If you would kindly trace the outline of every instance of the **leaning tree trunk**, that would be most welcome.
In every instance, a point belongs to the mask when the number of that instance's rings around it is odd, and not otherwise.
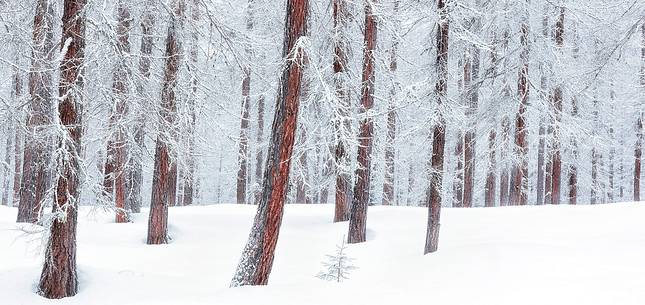
[[[374,2],[366,0],[365,7],[364,50],[363,59],[362,82],[361,106],[359,110],[361,118],[358,137],[359,143],[357,158],[356,180],[354,185],[352,205],[350,206],[348,243],[358,243],[366,241],[366,231],[367,209],[370,199],[371,165],[373,134],[373,121],[369,112],[373,108],[374,98],[375,72],[375,61],[374,52],[376,47],[377,35],[377,21],[373,13],[373,8]]]
[[[65,0],[62,20],[63,28],[61,41],[69,41],[60,66],[60,80],[59,91],[60,101],[58,106],[59,116],[62,132],[58,146],[58,167],[56,181],[56,194],[53,206],[53,211],[56,215],[51,224],[50,233],[38,290],[41,295],[50,299],[57,299],[73,296],[77,293],[78,285],[76,266],[76,238],[77,208],[80,195],[81,161],[82,113],[83,103],[82,99],[85,43],[85,0]]]
[[[303,73],[302,64],[304,52],[297,43],[300,38],[306,35],[307,28],[308,0],[287,0],[283,50],[282,56],[285,61],[286,66],[282,73],[276,101],[276,107],[264,176],[262,195],[249,237],[231,284],[232,287],[246,285],[266,285],[271,271],[283,213],[284,203],[287,193],[289,170],[296,132],[301,82]]]
[[[521,39],[520,68],[518,80],[518,90],[520,103],[515,122],[515,153],[519,160],[518,162],[514,162],[510,190],[509,201],[510,205],[527,205],[528,177],[528,150],[526,118],[526,112],[528,107],[529,95],[529,36],[528,13],[527,11],[523,18],[521,26]]]
[[[382,205],[392,205],[394,202],[394,193],[395,179],[394,175],[395,171],[395,157],[396,151],[395,147],[396,131],[396,118],[397,114],[396,109],[396,95],[398,84],[396,80],[397,62],[397,55],[399,40],[397,34],[393,33],[392,45],[390,51],[390,61],[389,70],[392,81],[389,96],[389,100],[387,116],[387,131],[385,153],[385,174],[383,186],[383,196]],[[394,5],[394,14],[395,22],[398,22],[399,1],[395,0]],[[400,27],[400,24],[397,24],[396,28]]]
[[[348,25],[350,17],[347,7],[347,0],[333,0],[333,15],[334,25],[333,29],[334,35],[333,45],[334,49],[333,63],[336,103],[336,108],[334,122],[336,140],[335,155],[335,172],[336,176],[335,207],[334,222],[347,221],[349,218],[348,211],[349,203],[351,199],[351,182],[350,161],[348,151],[348,139],[350,135],[350,98],[348,64],[348,57],[350,53],[350,46],[347,35]]]
[[[181,56],[182,48],[177,29],[183,26],[184,0],[173,1],[174,12],[169,25],[166,41],[164,74],[161,101],[160,119],[158,135],[156,140],[155,161],[153,178],[147,241],[148,244],[163,244],[168,242],[167,228],[168,214],[168,205],[174,205],[176,184],[176,160],[171,160],[176,154],[176,132],[174,131],[177,108],[176,103],[176,89],[179,67],[181,63]]]
[[[443,177],[444,152],[445,144],[445,120],[443,116],[441,107],[445,107],[447,100],[448,60],[448,46],[449,24],[446,8],[446,2],[449,0],[438,0],[437,6],[440,16],[437,32],[437,41],[436,70],[437,80],[435,89],[437,96],[437,103],[439,108],[437,112],[438,117],[433,130],[433,145],[432,152],[430,182],[426,199],[429,210],[428,215],[428,224],[424,252],[425,254],[437,251],[439,238],[440,216],[442,201],[441,193]]]
[[[32,39],[33,43],[31,69],[29,73],[29,91],[31,99],[28,106],[23,161],[23,170],[20,189],[20,201],[17,222],[30,222],[34,223],[38,220],[41,213],[41,205],[50,186],[50,176],[51,136],[47,133],[52,122],[52,83],[51,66],[53,43],[53,17],[54,11],[53,2],[46,0],[38,0],[35,13]]]
[[[248,173],[248,154],[249,132],[250,106],[251,71],[249,66],[247,63],[243,68],[242,93],[241,121],[240,126],[240,139],[238,151],[238,167],[236,189],[237,204],[245,204],[246,200]],[[253,25],[252,4],[253,0],[249,0],[248,5],[246,25],[246,30],[250,33],[253,29]],[[251,50],[247,49],[246,52],[247,56],[250,56]]]
[[[192,205],[195,195],[194,187],[195,183],[195,144],[196,122],[196,103],[198,83],[197,76],[194,74],[197,73],[198,53],[198,44],[199,42],[197,29],[194,29],[191,38],[190,60],[191,70],[193,73],[191,81],[191,94],[189,102],[189,115],[188,140],[188,145],[187,168],[184,173],[183,180],[183,195],[181,205],[185,206]],[[198,26],[200,18],[199,4],[199,0],[192,0],[192,18],[193,26]]]

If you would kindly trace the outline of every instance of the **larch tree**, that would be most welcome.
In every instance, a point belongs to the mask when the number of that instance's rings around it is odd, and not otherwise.
[[[443,183],[444,161],[445,135],[446,124],[442,112],[442,107],[446,107],[447,100],[448,66],[448,51],[449,19],[446,5],[449,0],[437,0],[437,9],[439,13],[439,19],[437,27],[436,40],[437,49],[435,66],[436,72],[436,79],[435,92],[437,101],[437,117],[433,129],[431,165],[430,179],[426,198],[428,209],[428,223],[424,250],[424,254],[436,252],[438,248],[440,221],[442,198],[441,191]]]
[[[472,207],[473,203],[475,183],[476,151],[476,135],[477,131],[476,126],[476,117],[479,100],[479,88],[480,52],[479,47],[475,44],[468,46],[464,58],[464,80],[466,127],[463,140],[463,157],[464,161],[463,182],[463,207]],[[468,28],[471,33],[476,33],[480,32],[481,22],[479,18],[472,18],[468,23]],[[474,4],[478,7],[480,6],[480,1],[476,0]]]
[[[397,53],[399,42],[399,38],[397,33],[393,33],[392,44],[389,53],[389,70],[391,79],[390,90],[388,99],[387,122],[387,129],[385,155],[385,174],[383,186],[383,196],[382,205],[390,205],[394,204],[395,182],[395,164],[396,150],[395,146],[397,113],[396,108],[396,98],[398,85],[396,73],[397,69]],[[399,0],[395,0],[393,16],[395,24],[394,28],[400,28],[400,22],[398,22]]]
[[[249,237],[231,283],[231,287],[247,285],[266,285],[271,271],[283,214],[284,204],[286,198],[290,166],[296,132],[300,93],[303,74],[304,51],[301,40],[307,34],[307,21],[309,5],[309,0],[287,0],[283,48],[282,57],[285,61],[285,66],[280,79],[271,135],[265,168],[261,198]]]
[[[237,204],[245,204],[246,200],[248,172],[248,167],[249,131],[250,109],[251,72],[250,65],[246,64],[242,68],[243,75],[242,86],[242,99],[240,131],[239,139],[238,158],[238,163],[237,182],[236,186],[237,192]],[[248,0],[246,27],[247,32],[251,32],[253,29],[253,15],[252,8],[253,0]],[[250,55],[250,49],[247,49],[247,56]]]
[[[513,165],[513,170],[511,176],[510,197],[509,199],[510,205],[527,205],[528,179],[528,142],[527,138],[528,130],[526,124],[526,113],[529,101],[529,25],[528,6],[524,5],[526,11],[523,15],[520,27],[520,38],[521,42],[520,59],[520,68],[518,80],[518,92],[520,104],[516,115],[515,124],[515,136],[514,155],[517,156],[517,161]]]
[[[349,222],[348,243],[358,243],[366,241],[366,232],[367,210],[370,199],[371,167],[373,136],[373,121],[371,112],[374,102],[375,68],[376,62],[374,53],[376,48],[377,36],[377,21],[374,13],[374,9],[375,2],[371,0],[365,0],[365,6],[364,49],[363,58],[361,100],[359,111],[360,120],[358,138],[357,168],[355,174],[356,178],[353,193],[352,203],[350,207]]]
[[[168,242],[168,207],[174,205],[175,198],[177,166],[176,153],[177,134],[175,130],[176,126],[177,107],[176,103],[177,97],[177,89],[178,71],[181,64],[182,44],[180,38],[179,31],[183,26],[183,19],[185,8],[184,0],[174,0],[173,2],[171,18],[168,29],[165,45],[165,63],[162,87],[161,102],[161,107],[159,115],[158,133],[156,143],[154,168],[147,240],[147,244],[164,244]]]
[[[49,127],[52,123],[53,110],[52,87],[52,60],[54,44],[53,39],[53,25],[54,3],[49,0],[37,0],[36,5],[32,36],[32,43],[31,66],[28,83],[30,99],[27,110],[26,129],[24,142],[23,167],[20,190],[20,201],[17,222],[37,222],[42,212],[42,203],[50,186],[51,173],[50,166],[52,140]]]
[[[261,95],[258,100],[258,112],[257,123],[258,125],[256,143],[257,141],[256,150],[256,159],[255,178],[259,186],[262,179],[263,168],[262,170],[263,160],[263,152],[261,143],[262,143],[264,136],[263,137],[264,129],[264,115],[265,99],[264,95]],[[261,191],[259,188],[255,190],[254,199],[254,204],[258,205],[261,198]]]
[[[62,23],[63,25],[61,51],[63,58],[60,64],[59,99],[58,109],[61,133],[58,142],[55,200],[53,206],[53,218],[42,271],[38,288],[39,293],[43,296],[50,299],[58,299],[75,295],[78,290],[78,281],[76,263],[76,233],[78,201],[80,196],[81,166],[82,111],[83,107],[84,68],[85,46],[85,0],[64,0]]]
[[[334,151],[335,165],[336,186],[335,193],[335,207],[334,222],[348,221],[349,217],[348,209],[350,202],[352,196],[350,162],[348,150],[349,146],[348,141],[351,123],[349,114],[351,110],[348,65],[350,47],[347,35],[349,20],[350,17],[347,6],[347,0],[333,0],[333,38],[332,42],[334,51],[333,64],[336,104],[336,108],[334,112],[335,142],[335,153]]]

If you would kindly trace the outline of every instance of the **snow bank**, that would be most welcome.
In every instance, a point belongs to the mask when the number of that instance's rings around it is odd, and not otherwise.
[[[41,255],[39,251],[41,240],[39,233],[25,234],[39,228],[14,224],[16,208],[0,207],[0,304],[14,305],[27,304],[187,304],[361,304],[479,304],[541,304],[600,304],[645,305],[645,204],[628,203],[594,206],[558,206],[458,209],[443,209],[439,252],[422,256],[427,212],[424,208],[396,207],[369,207],[368,242],[350,246],[346,249],[357,267],[342,284],[326,282],[316,278],[326,254],[332,254],[346,232],[348,223],[332,224],[333,205],[287,205],[270,283],[267,287],[228,288],[255,213],[255,206],[220,205],[170,208],[171,245],[145,246],[147,209],[130,224],[112,224],[113,215],[83,207],[79,215],[78,254],[81,286],[78,296],[56,301],[43,299],[34,293],[40,271]]]

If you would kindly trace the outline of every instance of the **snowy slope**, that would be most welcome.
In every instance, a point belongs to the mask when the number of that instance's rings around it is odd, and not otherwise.
[[[332,254],[346,232],[347,223],[332,224],[333,205],[287,205],[270,284],[265,287],[227,288],[249,230],[255,210],[254,206],[220,205],[170,208],[171,245],[145,246],[147,211],[138,216],[133,224],[113,224],[110,213],[81,209],[78,242],[78,258],[81,286],[78,296],[58,301],[48,301],[33,293],[40,271],[39,234],[24,234],[14,222],[16,209],[0,207],[0,305],[39,304],[259,304],[419,304],[458,305],[479,304],[550,304],[598,304],[645,305],[645,204],[632,203],[591,206],[556,206],[477,209],[443,209],[439,252],[422,256],[427,211],[422,208],[396,207],[369,207],[367,243],[349,246],[348,253],[358,268],[350,273],[350,279],[340,284],[322,281],[314,276],[321,270],[325,254]]]

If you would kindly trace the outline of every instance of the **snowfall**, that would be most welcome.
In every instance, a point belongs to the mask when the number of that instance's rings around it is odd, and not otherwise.
[[[485,305],[574,304],[645,305],[645,204],[641,202],[590,206],[541,206],[459,209],[443,208],[439,252],[423,256],[427,209],[414,207],[370,207],[368,215],[368,242],[349,245],[346,250],[356,269],[350,271],[348,279],[340,283],[321,280],[316,275],[325,269],[323,263],[347,234],[347,223],[332,223],[333,205],[287,205],[268,286],[229,288],[229,284],[246,240],[255,212],[255,206],[229,204],[170,208],[169,230],[172,240],[168,245],[146,245],[147,210],[135,216],[133,224],[113,224],[113,214],[86,206],[79,211],[78,244],[79,292],[75,297],[58,300],[46,300],[35,293],[41,265],[43,239],[40,227],[15,224],[16,208],[0,207],[0,305],[45,304],[156,304],[190,305],[195,304],[389,304]]]

